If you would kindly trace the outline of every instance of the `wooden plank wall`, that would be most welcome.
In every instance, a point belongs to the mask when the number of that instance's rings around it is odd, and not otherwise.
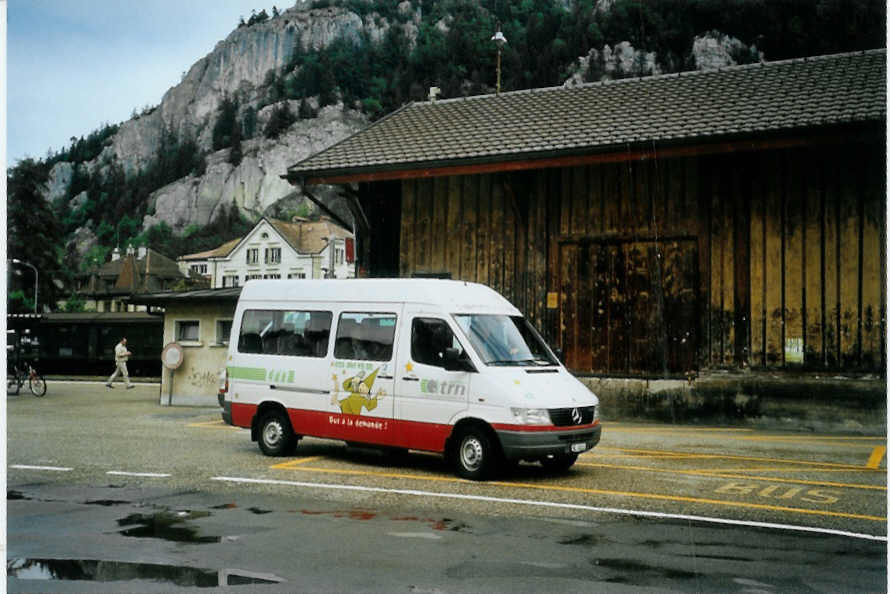
[[[886,365],[886,353],[883,344],[886,328],[885,180],[882,148],[876,145],[857,147],[797,149],[755,155],[745,173],[752,181],[750,200],[750,254],[747,265],[750,277],[750,357],[746,360],[752,367],[881,371]],[[712,163],[714,175],[725,175],[737,162],[724,160]],[[709,232],[714,243],[726,240],[713,226]],[[712,366],[719,363],[712,358],[708,362]]]
[[[680,159],[648,160],[512,173],[408,180],[401,182],[400,275],[449,272],[452,278],[483,282],[506,296],[524,312],[552,344],[564,348],[571,367],[579,371],[659,373],[667,364],[654,353],[666,347],[673,368],[690,358],[698,368],[798,368],[882,371],[886,365],[885,209],[883,148],[870,144],[861,150],[826,147]],[[699,326],[686,329],[662,318],[674,310],[696,318]],[[683,293],[683,300],[665,304],[667,286]],[[559,293],[558,309],[547,309],[547,292]],[[690,351],[671,351],[669,344],[682,339]],[[653,335],[653,322],[663,328]]]

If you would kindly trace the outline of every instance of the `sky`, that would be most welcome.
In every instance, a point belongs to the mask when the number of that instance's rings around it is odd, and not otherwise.
[[[271,11],[274,0],[7,0],[0,0],[7,12],[7,148],[6,157],[8,167],[25,157],[45,158],[50,147],[54,151],[68,147],[72,136],[86,136],[106,123],[114,124],[129,120],[133,111],[158,104],[166,90],[178,83],[192,64],[212,51],[214,46],[236,28],[240,17],[249,18],[252,9]],[[277,4],[281,10],[293,6],[295,0],[279,0]]]

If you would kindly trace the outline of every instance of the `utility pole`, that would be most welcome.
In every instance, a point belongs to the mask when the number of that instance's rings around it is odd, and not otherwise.
[[[496,92],[499,96],[501,89],[501,58],[502,48],[507,42],[506,38],[500,30],[500,24],[498,24],[498,30],[492,38],[490,39],[495,42],[497,46],[497,71]]]

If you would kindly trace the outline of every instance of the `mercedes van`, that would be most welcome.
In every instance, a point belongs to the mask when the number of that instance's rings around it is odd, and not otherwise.
[[[237,304],[227,358],[223,419],[231,425],[248,428],[263,453],[272,457],[292,454],[301,436],[313,436],[403,451],[410,449],[442,453],[453,462],[458,476],[476,480],[488,478],[505,462],[537,461],[550,470],[565,470],[601,439],[598,398],[563,367],[532,325],[502,296],[482,284],[438,279],[357,279],[353,280],[261,280],[246,282]]]

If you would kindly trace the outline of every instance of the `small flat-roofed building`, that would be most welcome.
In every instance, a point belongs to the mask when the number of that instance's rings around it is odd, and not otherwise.
[[[235,307],[242,287],[220,289],[202,289],[189,291],[148,293],[133,296],[130,301],[151,308],[163,308],[163,346],[176,342],[182,348],[183,358],[181,365],[176,369],[162,368],[160,397],[160,405],[216,406],[220,372],[225,369],[228,344]],[[156,357],[162,357],[160,350]]]

